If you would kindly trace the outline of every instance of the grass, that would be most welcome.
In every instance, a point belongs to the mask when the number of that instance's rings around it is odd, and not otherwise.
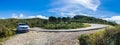
[[[4,45],[2,43],[10,38],[11,37],[3,37],[5,38],[0,38],[0,45]]]
[[[59,23],[50,23],[43,26],[42,27],[42,28],[47,29],[70,29],[83,28],[91,26],[90,25],[86,23],[82,23],[70,22],[71,23],[67,22],[61,22]]]
[[[0,45],[2,45],[2,43],[10,38],[10,37],[15,35],[15,30],[9,29],[5,29],[1,31],[0,36],[1,34],[0,39]]]
[[[114,26],[109,26],[109,27],[103,30],[103,29],[100,31],[92,34],[88,34],[80,35],[78,38],[78,39],[80,43],[80,45],[120,45],[119,41],[120,43],[120,26],[112,27]]]
[[[90,27],[91,25],[87,23],[83,23],[83,27]]]

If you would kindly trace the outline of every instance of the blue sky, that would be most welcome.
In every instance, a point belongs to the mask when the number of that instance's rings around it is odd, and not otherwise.
[[[1,20],[3,18],[33,18],[37,17],[42,18],[46,18],[50,16],[54,16],[58,17],[59,16],[63,17],[64,16],[68,16],[72,17],[76,15],[80,15],[78,14],[82,15],[91,16],[104,19],[106,20],[115,21],[118,23],[120,23],[120,6],[119,4],[120,0],[0,0],[0,16]]]

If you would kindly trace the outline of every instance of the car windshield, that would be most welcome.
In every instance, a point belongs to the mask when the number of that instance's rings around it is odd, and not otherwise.
[[[26,24],[18,24],[21,25],[28,25]]]

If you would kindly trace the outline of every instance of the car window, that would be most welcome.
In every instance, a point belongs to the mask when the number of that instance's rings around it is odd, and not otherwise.
[[[21,25],[28,25],[26,24],[18,24]]]

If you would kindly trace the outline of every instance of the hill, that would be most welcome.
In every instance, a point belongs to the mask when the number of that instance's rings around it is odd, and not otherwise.
[[[46,25],[47,24],[52,24],[50,23],[54,24],[62,22],[66,23],[66,21],[69,25],[69,22],[84,23],[94,23],[103,24],[114,25],[118,25],[114,22],[111,22],[104,20],[98,18],[85,16],[81,15],[77,15],[71,18],[72,17],[56,17],[52,16],[48,18],[50,19],[42,19],[38,18],[26,19],[12,19],[14,18],[8,19],[0,19],[0,40],[1,42],[3,38],[11,36],[15,34],[15,31],[12,29],[15,29],[17,25],[17,24],[22,22],[26,23],[31,27],[42,27]]]

